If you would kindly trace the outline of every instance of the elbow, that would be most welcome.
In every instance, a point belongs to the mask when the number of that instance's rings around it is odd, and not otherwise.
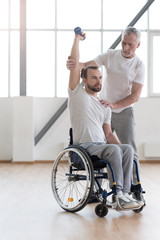
[[[138,102],[138,101],[140,97],[139,95],[132,95],[132,101],[133,103]]]
[[[140,97],[136,97],[133,99],[133,103],[136,102],[138,102],[139,98]]]

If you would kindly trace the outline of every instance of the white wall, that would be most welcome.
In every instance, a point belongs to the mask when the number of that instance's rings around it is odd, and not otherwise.
[[[135,111],[136,123],[136,136],[138,151],[139,159],[144,160],[149,160],[151,159],[156,160],[160,160],[160,156],[156,158],[145,158],[144,155],[144,143],[149,143],[154,144],[158,143],[160,149],[160,98],[141,98],[138,103],[136,103],[134,107]]]
[[[16,132],[19,131],[17,127],[19,123],[14,122],[19,120],[20,123],[19,128],[21,129],[19,137],[19,141],[23,142],[23,146],[27,146],[31,144],[29,148],[32,154],[30,161],[39,160],[51,160],[55,159],[58,154],[64,147],[67,143],[69,138],[68,132],[70,127],[68,112],[68,110],[65,111],[52,127],[40,141],[37,145],[32,148],[32,144],[35,137],[46,123],[52,116],[58,108],[65,100],[64,98],[37,98],[19,97],[18,100],[18,105],[21,100],[21,105],[16,107],[15,102],[15,98],[0,98],[0,107],[1,111],[0,118],[0,160],[9,160],[13,159],[15,161],[28,161],[25,157],[25,151],[29,151],[27,147],[23,147],[23,151],[19,151],[19,156],[15,157],[14,151],[19,148],[20,150],[20,145],[18,146],[14,144],[14,140],[16,136]],[[144,143],[160,143],[160,98],[143,98],[138,101],[135,105],[136,126],[137,136],[137,142],[139,158],[141,160],[149,160],[154,158],[144,158]],[[28,133],[28,137],[26,139],[26,132],[27,127],[32,128]],[[28,110],[31,114],[25,114]],[[16,111],[16,119],[14,115]],[[24,125],[26,129],[22,129]],[[156,158],[156,159],[160,160],[160,157]],[[33,110],[33,116],[31,113]],[[18,110],[19,106],[21,108]],[[15,125],[17,130],[15,130]],[[22,124],[24,120],[24,124]]]
[[[12,133],[13,131],[12,140],[12,160],[15,162],[19,162],[24,161],[25,162],[33,161],[34,157],[34,116],[33,118],[34,113],[33,106],[33,97],[14,97],[12,100]]]
[[[64,146],[68,140],[68,133],[70,126],[68,113],[68,109],[63,112],[63,113],[55,123],[49,130],[35,147],[34,156],[34,160],[52,160],[56,158],[56,157],[64,147]],[[66,98],[35,98],[34,101],[34,116],[35,136],[36,136],[44,126],[57,110],[64,102]]]

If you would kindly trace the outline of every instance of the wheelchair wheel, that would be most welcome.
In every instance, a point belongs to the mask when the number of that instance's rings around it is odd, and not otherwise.
[[[102,173],[100,176],[100,178],[98,178],[98,175],[95,171],[95,175],[94,188],[95,195],[96,195],[99,201],[100,202],[102,203],[103,202],[103,198],[102,193],[99,188],[98,184],[100,185],[102,190],[104,191],[104,190],[108,192],[110,191],[109,182],[108,177],[107,177],[104,175],[103,179],[101,176],[107,172],[105,168],[104,170],[103,168]],[[110,199],[110,196],[109,197]]]
[[[52,187],[54,195],[60,207],[67,211],[72,212],[76,212],[82,209],[86,205],[88,201],[90,196],[91,196],[94,183],[94,172],[92,164],[90,159],[87,153],[79,147],[80,148],[74,147],[69,147],[65,149],[60,153],[55,162],[53,166],[52,175]]]
[[[98,204],[95,209],[95,212],[97,216],[102,217],[106,216],[108,212],[108,209],[106,205],[104,204]]]

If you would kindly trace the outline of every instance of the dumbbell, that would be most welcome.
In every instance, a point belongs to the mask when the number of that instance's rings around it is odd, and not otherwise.
[[[80,27],[76,27],[74,30],[75,33],[81,35],[82,37],[82,32]],[[87,37],[85,36],[83,40]]]

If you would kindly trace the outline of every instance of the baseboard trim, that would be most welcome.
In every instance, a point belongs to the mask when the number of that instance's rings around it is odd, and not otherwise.
[[[37,160],[29,162],[30,161],[14,161],[14,162],[11,160],[0,160],[0,165],[1,163],[5,163],[20,164],[38,164],[36,163],[41,164],[41,163],[44,164],[53,164],[55,160]],[[160,160],[140,160],[140,164],[160,164]]]
[[[140,160],[140,164],[160,164],[160,160]]]
[[[54,161],[55,160],[37,160],[33,161],[29,161],[31,162],[27,161],[12,161],[13,164],[42,164],[40,163],[45,164],[51,163],[50,164],[52,163],[53,165]]]
[[[54,163],[55,160],[42,160],[28,161],[19,161],[5,160],[0,160],[0,165],[1,163],[5,163],[20,164],[27,164],[42,163]]]
[[[12,163],[12,160],[0,160],[0,163]]]
[[[54,163],[55,160],[35,160],[35,163]]]

